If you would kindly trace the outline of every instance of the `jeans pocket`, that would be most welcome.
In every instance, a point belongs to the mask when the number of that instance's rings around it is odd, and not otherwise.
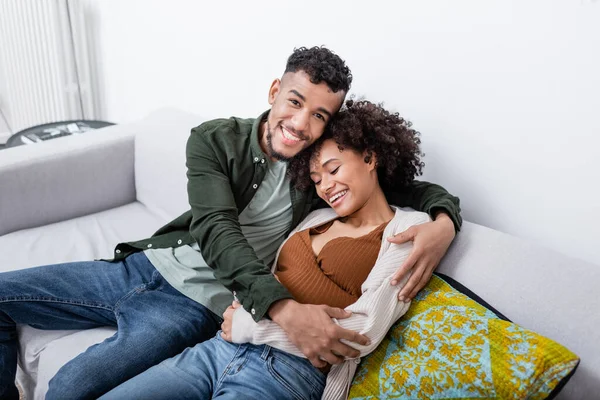
[[[269,371],[275,380],[281,384],[292,397],[297,400],[301,400],[320,399],[325,386],[325,376],[317,369],[311,366],[306,365],[304,359],[292,356],[284,357],[280,355],[271,353],[267,363]]]

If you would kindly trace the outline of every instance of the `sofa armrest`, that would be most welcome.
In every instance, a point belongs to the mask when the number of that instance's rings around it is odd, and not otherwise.
[[[134,156],[134,132],[118,125],[83,134],[57,139],[36,145],[29,145],[5,149],[0,152],[0,235],[23,229],[36,227],[82,216],[130,203],[135,201]]]

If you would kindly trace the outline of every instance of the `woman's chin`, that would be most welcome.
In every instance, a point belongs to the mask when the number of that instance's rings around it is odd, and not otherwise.
[[[349,211],[347,207],[338,206],[338,207],[333,208],[337,215],[341,218],[347,217],[352,214],[352,212],[350,209]]]

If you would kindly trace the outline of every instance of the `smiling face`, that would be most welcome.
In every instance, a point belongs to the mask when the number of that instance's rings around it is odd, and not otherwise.
[[[319,151],[314,154],[310,164],[310,176],[314,183],[318,195],[330,205],[340,217],[348,216],[356,212],[365,206],[379,187],[376,168],[376,156],[372,156],[369,163],[365,162],[365,155],[351,149],[340,150],[336,142],[331,139],[326,139]]]
[[[326,83],[313,84],[307,74],[302,71],[285,73],[281,80],[274,81],[269,92],[269,103],[272,107],[267,120],[263,127],[261,142],[261,147],[272,159],[283,160],[288,160],[310,145],[321,136],[330,118],[339,110],[345,95],[344,91],[333,92]]]

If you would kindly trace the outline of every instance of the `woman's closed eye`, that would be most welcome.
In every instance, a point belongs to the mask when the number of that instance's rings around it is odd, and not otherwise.
[[[341,166],[336,167],[336,168],[329,172],[330,175],[336,175],[339,170],[339,169]],[[321,180],[313,180],[313,182],[317,187],[321,182]]]

